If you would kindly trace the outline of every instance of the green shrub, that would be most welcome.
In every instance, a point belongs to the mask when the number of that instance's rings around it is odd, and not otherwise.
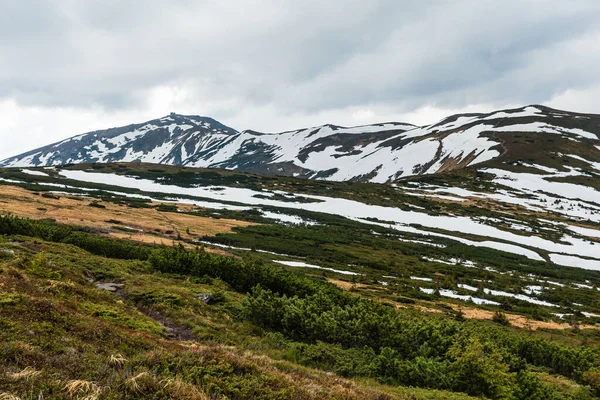
[[[493,316],[492,319],[493,322],[503,325],[510,325],[510,323],[507,318],[505,314],[499,311],[496,311]]]
[[[84,232],[83,228],[79,229],[51,221],[43,220],[33,220],[9,216],[0,216],[0,234],[11,235],[20,235],[36,237],[49,241],[65,243],[74,245],[97,255],[114,258],[146,260],[150,252],[151,247],[132,242],[97,236]]]
[[[13,305],[19,303],[21,300],[21,295],[17,293],[0,293],[0,306],[4,306]]]
[[[26,268],[27,272],[35,276],[45,279],[59,280],[61,279],[61,275],[60,271],[55,270],[51,268],[51,264],[44,252],[41,252],[32,260]]]

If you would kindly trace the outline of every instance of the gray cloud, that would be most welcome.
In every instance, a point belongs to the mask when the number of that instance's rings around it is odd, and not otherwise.
[[[27,1],[5,0],[0,15],[0,101],[11,101],[26,109],[70,109],[73,113],[100,108],[103,116],[130,111],[132,116],[145,115],[159,108],[163,88],[173,97],[166,105],[201,107],[194,112],[245,124],[236,128],[279,127],[283,117],[294,121],[303,116],[345,115],[341,110],[365,109],[396,110],[399,116],[429,106],[453,110],[476,105],[498,105],[548,102],[554,98],[573,99],[573,91],[600,86],[600,53],[596,51],[600,36],[600,1],[584,0],[573,2],[530,0],[458,0],[454,1],[344,0],[319,1],[265,0],[226,1],[158,0],[35,0]],[[258,121],[249,120],[254,113]]]

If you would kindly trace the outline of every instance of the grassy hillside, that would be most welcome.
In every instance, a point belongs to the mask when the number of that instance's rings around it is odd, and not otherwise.
[[[210,199],[139,190],[131,187],[84,182],[60,177],[60,170],[26,171],[7,169],[0,171],[0,363],[0,399],[60,399],[64,398],[133,399],[205,398],[260,399],[467,399],[588,399],[600,394],[599,272],[567,267],[469,243],[490,238],[429,227],[425,236],[422,225],[410,224],[414,232],[395,230],[392,222],[367,216],[353,219],[330,213],[311,211],[309,206],[328,196],[409,210],[432,216],[467,216],[506,230],[560,242],[573,222],[558,214],[541,216],[524,209],[487,209],[493,200],[482,199],[459,203],[443,198],[410,195],[410,189],[383,185],[306,181],[282,177],[265,177],[222,171],[121,164],[92,167],[99,171],[135,176],[184,188],[210,187],[214,198],[228,188],[253,189],[253,197],[220,199],[216,209]],[[441,185],[491,191],[473,170],[422,179],[423,190]],[[576,226],[590,230],[596,225],[579,221]],[[255,199],[268,202],[260,207],[247,206]]]
[[[2,236],[0,244],[0,358],[0,399],[62,399],[66,398],[137,399],[207,399],[211,398],[304,399],[468,398],[443,392],[384,387],[371,380],[351,381],[282,359],[284,346],[278,336],[263,331],[239,318],[245,296],[232,290],[228,284],[216,278],[165,274],[152,271],[148,262],[101,257],[91,254],[72,245],[60,244],[22,236]],[[115,293],[97,288],[98,282],[119,284]],[[202,294],[211,294],[208,304],[200,298]]]
[[[9,234],[1,242],[0,354],[4,360],[0,377],[2,391],[21,398],[168,398],[374,398],[466,398],[462,394],[402,388],[406,385],[456,390],[492,398],[519,398],[522,391],[563,398],[586,398],[596,376],[594,367],[599,350],[592,341],[560,336],[548,340],[544,335],[477,321],[463,322],[445,316],[423,315],[411,310],[393,309],[343,291],[325,281],[234,258],[179,248],[157,248],[131,258],[127,243],[108,238],[103,249],[88,246],[94,235],[80,239],[76,246]],[[2,232],[25,223],[32,232],[50,232],[59,241],[61,226],[3,218]],[[79,247],[89,247],[95,254],[113,248],[112,258],[90,254]],[[99,284],[116,284],[114,293],[98,288]],[[349,382],[339,376],[359,379]]]

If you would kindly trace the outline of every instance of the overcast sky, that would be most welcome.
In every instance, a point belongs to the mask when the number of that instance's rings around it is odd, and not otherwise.
[[[146,121],[173,112],[210,116],[238,130],[279,131],[327,123],[354,125],[394,120],[419,124],[432,123],[446,115],[466,111],[481,111],[537,103],[575,111],[600,113],[600,1],[502,0],[203,0],[1,0],[0,13],[0,159],[83,132]]]

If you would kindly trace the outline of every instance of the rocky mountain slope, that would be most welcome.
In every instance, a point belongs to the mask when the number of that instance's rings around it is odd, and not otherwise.
[[[1,161],[0,166],[36,167],[75,163],[144,162],[197,167],[215,167],[256,173],[293,176],[341,181],[390,182],[406,176],[438,173],[478,164],[495,166],[506,163],[528,163],[550,168],[557,167],[556,159],[568,154],[591,167],[600,162],[600,115],[584,114],[556,110],[542,106],[528,106],[522,108],[505,110],[484,114],[463,114],[451,116],[431,125],[419,127],[410,124],[393,122],[347,128],[333,125],[328,125],[279,133],[264,133],[248,130],[239,132],[210,118],[174,114],[144,123],[87,133]]]

